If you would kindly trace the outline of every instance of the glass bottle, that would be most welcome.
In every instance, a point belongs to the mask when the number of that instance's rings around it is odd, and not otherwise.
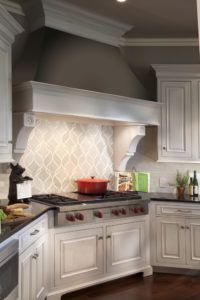
[[[198,189],[199,189],[198,186],[198,182],[197,178],[196,171],[194,171],[193,184],[193,195],[194,197],[198,197],[199,192]]]

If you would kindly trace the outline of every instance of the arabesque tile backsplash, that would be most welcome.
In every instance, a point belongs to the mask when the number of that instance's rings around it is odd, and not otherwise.
[[[90,124],[71,123],[61,120],[49,120],[39,119],[29,138],[27,147],[24,154],[20,160],[20,164],[26,168],[26,173],[34,179],[32,184],[33,190],[33,194],[40,193],[60,193],[68,191],[72,191],[76,189],[75,179],[83,177],[95,176],[102,178],[109,178],[113,171],[113,128],[109,126]]]

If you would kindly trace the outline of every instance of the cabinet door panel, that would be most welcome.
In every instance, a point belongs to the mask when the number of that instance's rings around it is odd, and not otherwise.
[[[33,285],[32,283],[33,279],[32,260],[33,260],[32,255],[32,247],[29,247],[24,253],[20,255],[19,260],[19,296],[18,300],[34,300],[33,296],[32,298],[33,292]]]
[[[170,263],[183,264],[185,263],[185,227],[184,220],[181,218],[163,218],[157,217],[156,220],[156,242],[157,262],[170,264]]]
[[[187,264],[192,265],[196,265],[200,266],[200,220],[198,219],[193,219],[189,220],[189,218],[186,222],[186,254]]]
[[[35,267],[35,295],[36,295],[35,299],[38,300],[42,300],[45,298],[47,286],[47,263],[48,265],[47,256],[47,238],[48,237],[44,236],[35,244],[35,254],[37,255],[37,259],[35,261],[36,266]]]
[[[68,282],[82,282],[87,280],[91,277],[92,278],[96,275],[103,272],[103,232],[102,228],[98,228],[94,229],[88,230],[83,230],[71,232],[56,234],[55,241],[55,260],[56,284],[60,285]]]
[[[107,228],[107,272],[111,272],[122,271],[122,269],[128,270],[141,265],[145,262],[145,251],[144,242],[145,222],[136,222],[134,223],[130,223],[121,225],[109,226]]]
[[[11,63],[10,59],[11,55],[11,51],[10,46],[7,45],[1,41],[0,42],[0,161],[10,161],[12,156],[12,145],[8,142],[11,140],[12,136],[11,126],[12,122],[11,107],[11,72],[10,67],[11,69]]]
[[[192,141],[191,132],[192,134],[191,127],[191,86],[190,82],[161,82],[161,100],[163,104],[162,113],[161,141],[161,155],[165,157],[181,158],[191,158],[192,154],[192,146],[191,148]]]

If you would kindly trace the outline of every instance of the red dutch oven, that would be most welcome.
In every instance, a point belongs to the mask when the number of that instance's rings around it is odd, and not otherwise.
[[[92,177],[90,178],[84,178],[78,179],[75,181],[77,184],[78,188],[78,192],[82,194],[96,195],[105,194],[107,191],[107,185],[109,181],[110,180],[103,179],[99,179]]]

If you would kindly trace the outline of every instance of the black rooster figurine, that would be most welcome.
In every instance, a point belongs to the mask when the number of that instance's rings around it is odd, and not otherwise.
[[[24,173],[25,169],[17,163],[16,164],[12,163],[11,164],[10,163],[11,173],[9,177],[9,193],[8,197],[9,201],[9,204],[20,203],[18,202],[23,202],[23,200],[17,199],[17,184],[22,183],[25,181],[30,180],[32,180],[33,179],[27,176],[24,176],[23,178],[22,174]]]

